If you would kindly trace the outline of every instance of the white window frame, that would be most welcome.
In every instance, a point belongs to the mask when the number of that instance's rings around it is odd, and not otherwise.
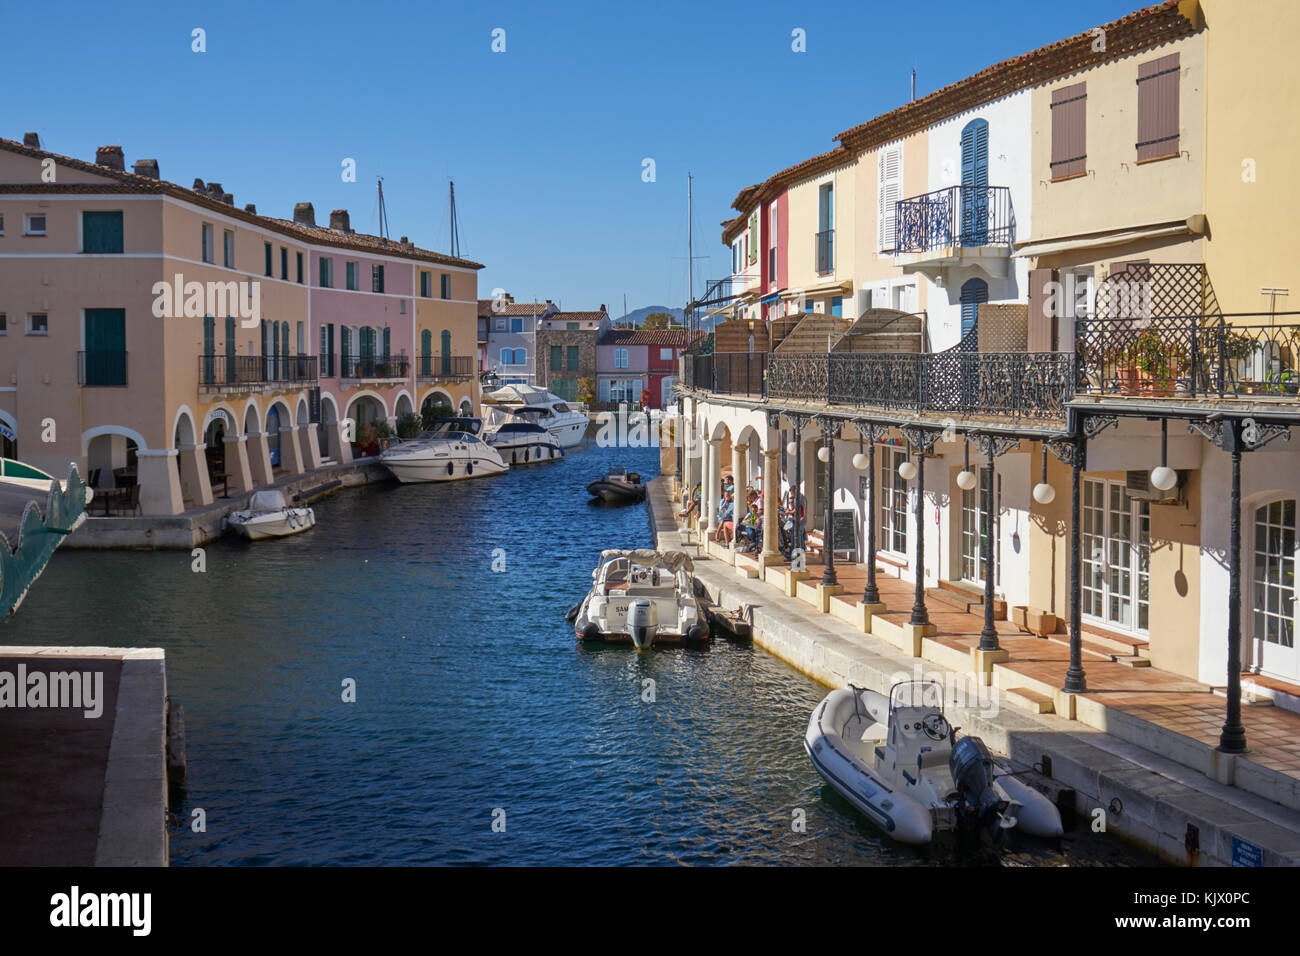
[[[1150,503],[1128,498],[1123,480],[1085,478],[1081,507],[1083,619],[1103,627],[1142,638],[1149,634],[1150,612]],[[1088,529],[1095,521],[1096,505],[1091,503],[1091,490],[1101,487],[1102,534]],[[1131,612],[1129,623],[1124,623],[1111,609],[1115,602],[1127,602]],[[1115,590],[1116,573],[1127,573],[1129,580],[1127,595]],[[1126,541],[1113,527],[1114,521],[1128,518],[1129,530]],[[1127,512],[1112,508],[1112,495],[1119,490],[1122,500],[1127,502]],[[1100,602],[1101,614],[1096,614],[1089,607],[1094,593]],[[1144,605],[1147,619],[1146,627],[1142,623]],[[1145,524],[1146,542],[1141,541]]]
[[[26,334],[33,336],[47,336],[49,327],[49,316],[48,312],[41,312],[39,313],[28,313],[26,320]],[[45,328],[36,332],[33,320],[37,315],[45,317]]]
[[[43,237],[47,235],[48,221],[47,213],[32,213],[24,214],[24,236]],[[40,218],[43,223],[40,231],[36,231],[32,228],[31,221],[35,218]]]
[[[898,466],[908,458],[907,449],[892,445],[880,445],[881,472],[879,485],[881,496],[879,515],[882,539],[878,544],[880,550],[906,559],[909,542],[908,516],[911,490],[908,482],[897,475]],[[902,541],[902,550],[894,547],[900,536]]]
[[[1251,525],[1247,545],[1250,551],[1250,610],[1246,611],[1245,630],[1251,641],[1250,669],[1294,681],[1298,676],[1296,639],[1297,633],[1297,604],[1294,577],[1297,561],[1300,557],[1300,537],[1297,533],[1297,513],[1300,509],[1300,503],[1295,495],[1281,495],[1254,502],[1249,508]],[[1291,522],[1289,526],[1281,519],[1274,521],[1272,515],[1267,515],[1262,527],[1258,512],[1278,506],[1284,509],[1289,502],[1291,506]],[[1272,528],[1291,535],[1291,548],[1287,551],[1283,543],[1275,554],[1268,533]],[[1268,626],[1271,621],[1277,622],[1278,640],[1267,640]],[[1265,606],[1260,608],[1256,598],[1262,587],[1265,593]],[[1259,535],[1261,527],[1265,530],[1265,544],[1263,552],[1259,547]],[[1281,613],[1283,602],[1290,599],[1290,616]],[[1289,630],[1291,645],[1287,647],[1282,638],[1284,628]],[[1264,579],[1259,576],[1261,557],[1266,566]],[[1284,582],[1289,572],[1292,583],[1289,588]],[[1265,626],[1265,634],[1260,633],[1261,621]]]

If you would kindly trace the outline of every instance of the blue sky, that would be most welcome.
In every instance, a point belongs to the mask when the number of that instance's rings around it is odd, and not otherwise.
[[[572,309],[610,306],[681,305],[686,296],[686,174],[695,174],[695,232],[697,289],[729,268],[718,227],[739,189],[833,146],[834,134],[906,102],[913,66],[920,96],[995,62],[1124,15],[1140,5],[1132,0],[1101,0],[1065,5],[1040,0],[786,3],[765,2],[547,3],[220,2],[36,4],[7,1],[0,33],[0,136],[15,139],[34,129],[52,151],[92,160],[98,145],[121,144],[127,159],[158,158],[163,177],[186,186],[196,177],[221,182],[237,203],[288,219],[296,201],[312,201],[320,223],[333,208],[348,208],[354,230],[377,231],[376,176],[382,176],[392,232],[439,251],[448,251],[447,183],[455,179],[463,255],[481,262],[480,295],[502,286],[520,299],[553,297]],[[207,53],[191,52],[191,30],[206,30]],[[791,30],[806,30],[807,53],[791,52]],[[357,161],[357,183],[341,181],[341,162]],[[494,28],[505,29],[506,53],[491,52]],[[655,159],[656,182],[642,182],[642,159]]]

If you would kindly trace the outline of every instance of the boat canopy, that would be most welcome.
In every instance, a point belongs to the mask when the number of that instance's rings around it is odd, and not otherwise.
[[[0,459],[0,620],[6,618],[21,602],[32,584],[42,572],[55,550],[67,536],[86,521],[86,508],[94,493],[84,484],[75,465],[70,466],[67,480],[60,482],[41,470],[11,459]]]
[[[661,566],[675,573],[680,570],[693,571],[693,562],[690,556],[684,552],[675,550],[661,552],[653,549],[606,549],[601,552],[601,562],[618,557],[627,557],[629,561],[646,567]]]
[[[511,384],[482,395],[482,401],[489,403],[535,405],[541,404],[546,405],[558,400],[558,397],[545,390],[517,384]]]
[[[284,510],[288,507],[287,503],[282,491],[273,489],[255,492],[251,499],[249,510],[257,514],[264,514]]]

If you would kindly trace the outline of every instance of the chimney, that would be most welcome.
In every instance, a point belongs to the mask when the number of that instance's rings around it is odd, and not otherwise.
[[[227,205],[234,206],[234,199],[233,194],[228,193],[224,193],[221,198],[223,203]]]
[[[257,212],[255,204],[251,203],[245,205],[244,210],[249,213],[256,214]]]
[[[192,190],[196,192],[205,193],[206,191],[206,187],[203,181],[199,178],[195,178],[192,185]]]
[[[206,193],[209,197],[220,201],[224,195],[224,190],[221,184],[216,182],[208,182]]]
[[[40,149],[40,142],[38,134],[35,132],[25,132],[23,139],[23,146]]]
[[[295,204],[294,211],[294,222],[311,226],[315,226],[314,211],[313,205],[309,202],[301,202]]]
[[[124,171],[125,167],[122,147],[117,145],[102,146],[97,149],[96,164],[119,171]]]
[[[156,179],[160,179],[159,162],[155,159],[139,159],[133,165],[133,171],[136,175]]]
[[[348,211],[340,209],[331,211],[330,216],[330,229],[346,233],[350,233],[350,217]]]

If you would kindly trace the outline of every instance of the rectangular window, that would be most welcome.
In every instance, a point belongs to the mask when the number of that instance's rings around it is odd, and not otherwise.
[[[1179,155],[1179,84],[1180,72],[1179,53],[1174,53],[1139,65],[1137,82],[1138,94],[1138,111],[1136,157],[1139,163],[1171,157]]]
[[[268,277],[273,277],[273,248],[271,243],[267,242],[264,245],[264,275]]]
[[[227,268],[235,269],[235,257],[234,232],[226,229],[223,233],[223,265]]]
[[[660,361],[671,361],[673,358],[673,349],[669,348],[660,348]]]
[[[288,251],[286,247],[280,247],[280,264],[281,280],[288,281]]]
[[[208,223],[201,224],[201,258],[203,262],[208,263],[214,262],[214,238],[213,240],[214,229],[213,225]]]
[[[357,262],[349,261],[345,263],[345,288],[348,290],[358,290]]]
[[[747,264],[753,265],[757,260],[759,245],[759,213],[756,208],[751,214],[749,220],[749,230],[747,238]]]
[[[1129,499],[1124,482],[1085,478],[1083,485],[1082,518],[1082,613],[1104,624],[1132,632],[1142,632],[1148,629],[1149,610],[1150,502]]]
[[[384,293],[384,266],[376,264],[372,266],[372,292],[379,293]]]
[[[580,330],[580,323],[575,321],[573,322],[566,322],[566,331],[576,331]]]
[[[880,517],[882,532],[881,548],[900,555],[907,555],[907,524],[908,482],[899,475],[899,467],[907,458],[905,449],[888,446],[883,448],[882,460]]]
[[[903,181],[902,177],[903,158],[901,145],[879,149],[878,158],[878,250],[882,252],[892,252],[896,244],[895,215],[897,202],[902,199]]]
[[[1050,177],[1053,182],[1083,175],[1086,171],[1086,83],[1079,83],[1053,90],[1051,101],[1051,148]]]
[[[28,236],[46,236],[46,214],[27,214],[25,218],[24,234]]]
[[[0,313],[0,335],[7,335],[7,317],[5,313]]]
[[[611,382],[607,379],[601,379],[599,383],[599,401],[603,403],[607,403],[611,401]]]
[[[838,317],[842,317],[842,297],[836,296],[831,298],[831,315]]]
[[[440,297],[443,299],[451,299],[451,275],[443,273],[440,277]]]
[[[559,346],[552,346],[550,357],[550,370],[558,372],[562,370],[563,349]]]
[[[578,346],[568,346],[566,350],[566,356],[567,360],[566,367],[568,371],[575,371],[579,369],[579,360],[580,350]]]
[[[31,335],[41,335],[43,336],[48,334],[48,315],[45,313],[34,313],[28,315],[26,334]]]
[[[82,216],[82,240],[84,253],[107,254],[122,254],[124,250],[123,243],[123,213],[119,211],[83,211]]]
[[[296,280],[298,284],[302,284],[304,280],[304,258],[302,252],[296,252]]]
[[[322,257],[319,261],[319,286],[325,288],[332,288],[332,259],[327,257]]]
[[[511,318],[511,333],[523,333],[523,318]]]
[[[499,318],[495,320],[495,331],[504,331],[507,326],[507,320],[503,318]]]
[[[431,297],[431,274],[427,271],[420,271],[420,293],[421,297]]]
[[[4,218],[3,214],[0,214],[0,236],[4,236]]]
[[[1253,559],[1253,638],[1258,648],[1261,669],[1292,677],[1295,623],[1296,499],[1284,499],[1265,504],[1255,509]]]

